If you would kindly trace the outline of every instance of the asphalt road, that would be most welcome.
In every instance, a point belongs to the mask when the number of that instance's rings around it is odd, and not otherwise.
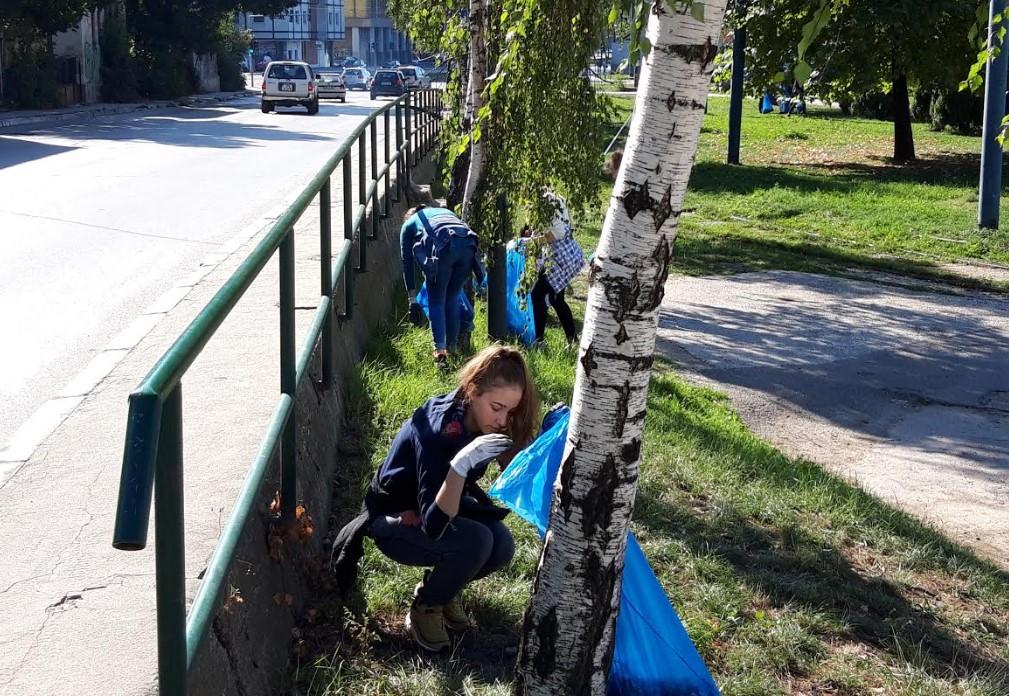
[[[146,308],[230,238],[260,221],[312,177],[349,132],[375,108],[365,93],[351,93],[347,103],[324,102],[318,116],[308,116],[303,109],[282,109],[262,115],[255,97],[206,108],[178,108],[95,119],[81,124],[0,134],[0,318],[3,326],[0,347],[0,448],[38,407],[57,393]]]

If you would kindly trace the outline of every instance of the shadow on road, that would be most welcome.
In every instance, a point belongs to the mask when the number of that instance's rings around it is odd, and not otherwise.
[[[0,169],[13,166],[76,149],[75,147],[40,143],[29,140],[4,136],[0,136]]]

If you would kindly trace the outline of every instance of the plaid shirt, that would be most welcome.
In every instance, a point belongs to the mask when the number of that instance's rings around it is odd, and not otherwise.
[[[585,265],[585,257],[580,247],[574,239],[569,215],[564,199],[551,192],[547,192],[543,195],[555,205],[556,211],[551,227],[552,240],[549,246],[549,256],[546,261],[545,270],[546,279],[552,290],[556,293],[562,292]]]

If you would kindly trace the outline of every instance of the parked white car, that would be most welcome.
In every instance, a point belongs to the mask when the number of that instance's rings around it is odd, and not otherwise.
[[[350,90],[365,90],[369,89],[372,75],[368,69],[364,67],[349,67],[344,70],[343,76],[345,87]]]
[[[318,79],[316,83],[318,92],[318,97],[321,99],[330,98],[339,100],[345,104],[347,92],[343,79],[343,68],[333,67],[312,67]]]
[[[430,78],[423,69],[417,66],[401,66],[397,68],[403,75],[407,87],[411,90],[426,89],[430,88],[431,82]]]
[[[273,61],[266,68],[261,90],[261,109],[263,113],[269,113],[277,106],[305,106],[310,115],[318,114],[319,108],[317,79],[311,68],[307,63],[295,61]]]

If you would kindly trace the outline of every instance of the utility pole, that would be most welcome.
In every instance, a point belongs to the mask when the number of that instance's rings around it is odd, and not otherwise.
[[[1009,25],[1004,16],[1008,0],[991,0],[989,18],[988,46],[989,54],[986,71],[985,111],[983,124],[981,168],[980,173],[978,227],[986,229],[999,229],[999,207],[1001,191],[1002,148],[996,139],[999,133],[1004,115],[1009,61],[1006,38],[999,39],[999,30]],[[1002,17],[1001,26],[995,27],[995,16]],[[997,58],[990,55],[994,48],[999,52]]]
[[[735,28],[733,36],[733,58],[730,88],[730,96],[728,144],[727,163],[736,165],[740,164],[740,156],[741,124],[743,104],[743,90],[745,59],[746,33],[746,25],[740,25]]]

